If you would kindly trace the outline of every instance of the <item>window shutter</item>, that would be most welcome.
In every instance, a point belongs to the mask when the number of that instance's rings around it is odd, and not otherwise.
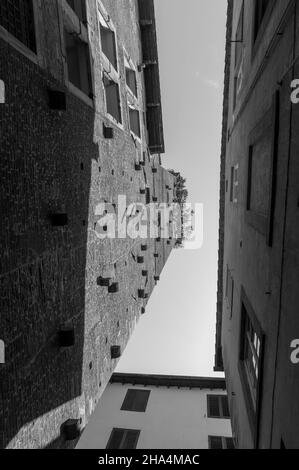
[[[150,393],[150,391],[146,390],[139,390],[131,389],[129,390],[128,390],[122,406],[120,410],[126,411],[145,412],[147,405]]]
[[[145,412],[147,404],[149,397],[150,391],[144,390],[145,391],[139,390],[137,390],[135,396],[135,401],[134,405],[135,411]]]
[[[223,449],[222,442],[222,438],[218,436],[209,436],[209,445],[210,449],[214,449],[215,450],[219,449]]]
[[[125,397],[121,410],[133,410],[134,406],[136,391],[137,390],[128,390]]]
[[[221,395],[222,407],[222,416],[226,418],[229,418],[230,416],[228,404],[228,397],[224,395],[222,397]]]
[[[234,445],[234,443],[232,438],[225,438],[226,445],[226,449],[227,449],[231,450],[235,448]]]
[[[209,395],[208,398],[208,413],[209,417],[220,417],[220,411],[219,400],[217,395]]]
[[[122,448],[125,449],[136,449],[137,444],[139,435],[139,431],[131,430],[127,430],[124,439]]]
[[[120,449],[124,434],[124,430],[114,428],[111,434],[107,447],[107,449]]]

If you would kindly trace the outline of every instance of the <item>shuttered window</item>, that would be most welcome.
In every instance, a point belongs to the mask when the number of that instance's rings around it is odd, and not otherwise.
[[[89,48],[88,44],[76,38],[71,34],[66,31],[65,32],[66,54],[67,58],[68,74],[69,81],[75,86],[79,89],[85,94],[92,99],[93,97],[92,86],[91,69],[89,52]]]
[[[36,43],[35,34],[34,17],[32,0],[0,0],[0,25],[26,46],[33,51],[36,52]]]
[[[129,389],[124,400],[121,410],[126,411],[145,412],[146,410],[147,405],[150,393],[150,391],[146,390]]]
[[[122,449],[136,449],[140,433],[140,430],[133,430],[114,428],[109,439],[106,449],[115,449],[113,450]]]
[[[230,418],[227,395],[208,395],[207,397],[208,417],[211,418],[221,418],[225,419]]]
[[[209,436],[209,449],[217,450],[220,449],[234,449],[234,443],[232,438],[216,436]]]

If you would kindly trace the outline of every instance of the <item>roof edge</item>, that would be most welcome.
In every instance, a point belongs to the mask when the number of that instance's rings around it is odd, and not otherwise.
[[[122,383],[122,384],[163,386],[170,387],[189,388],[212,389],[217,389],[226,390],[225,378],[209,377],[183,376],[167,375],[145,374],[123,373],[114,373],[109,381],[112,383]]]
[[[221,150],[221,154],[220,158],[221,162],[220,177],[220,202],[219,225],[218,276],[217,299],[216,328],[215,361],[214,371],[224,371],[223,363],[221,338],[222,324],[223,296],[223,275],[224,253],[224,235],[225,213],[225,195],[226,161],[226,148],[228,125],[229,86],[230,78],[231,46],[233,14],[233,0],[228,0],[227,5],[226,47],[225,54],[224,86],[223,107],[222,137]]]

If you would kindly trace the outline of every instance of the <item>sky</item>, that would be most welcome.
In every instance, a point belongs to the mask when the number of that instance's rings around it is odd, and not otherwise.
[[[117,368],[117,372],[207,376],[220,376],[213,372],[215,343],[218,242],[220,155],[223,91],[226,14],[227,0],[155,0],[156,12],[166,154],[162,158],[164,167],[177,170],[186,178],[190,203],[204,203],[204,244],[198,251],[174,250],[166,264],[159,283],[150,298],[145,315],[141,318]]]

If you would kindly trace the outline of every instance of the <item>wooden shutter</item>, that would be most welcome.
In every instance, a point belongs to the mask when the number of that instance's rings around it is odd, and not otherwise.
[[[124,436],[124,430],[122,429],[113,428],[109,441],[106,448],[109,449],[119,449],[121,448],[121,444]]]
[[[220,411],[219,400],[217,395],[208,395],[207,400],[208,398],[208,417],[214,418],[215,416],[216,418],[220,417]]]
[[[231,417],[230,416],[228,402],[228,397],[226,395],[222,395],[224,396],[218,397],[221,399],[222,407],[222,417],[227,418]]]
[[[127,430],[125,435],[123,441],[122,449],[136,449],[137,444],[140,432],[141,431],[133,430]]]
[[[214,450],[223,449],[222,442],[222,438],[218,436],[209,436],[209,448]]]

